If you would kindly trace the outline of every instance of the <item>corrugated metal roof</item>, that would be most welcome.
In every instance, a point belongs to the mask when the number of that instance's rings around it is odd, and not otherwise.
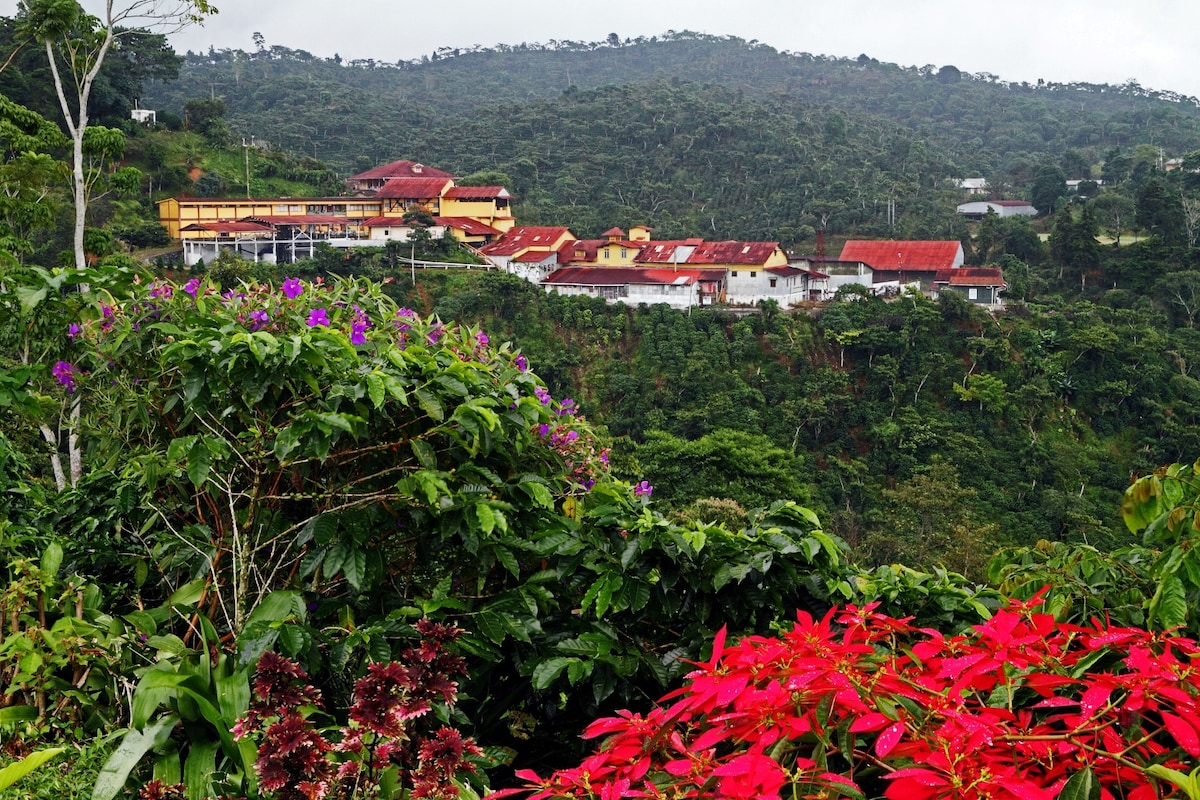
[[[958,268],[952,269],[939,270],[934,282],[941,283],[946,283],[953,286],[996,286],[1007,287],[1007,283],[1003,279],[1001,270],[997,268]]]
[[[471,199],[483,199],[508,198],[512,196],[503,186],[455,186],[444,193],[443,197],[462,200]]]
[[[502,235],[499,230],[469,217],[445,217],[439,216],[434,218],[437,224],[461,230],[470,235]]]
[[[701,242],[688,259],[689,264],[709,263],[714,264],[747,265],[761,265],[766,263],[778,247],[778,242],[756,242],[727,241],[723,242]]]
[[[840,261],[859,261],[879,270],[930,271],[953,267],[962,246],[958,241],[905,241],[897,240],[869,241],[853,240],[846,243],[840,255]]]
[[[378,166],[364,172],[351,176],[348,180],[353,181],[376,180],[381,179],[385,180],[409,177],[441,178],[442,177],[449,178],[453,177],[451,173],[431,167],[409,160],[399,160],[384,165]]]
[[[555,246],[563,235],[571,235],[568,227],[540,226],[523,226],[512,229],[499,240],[488,245],[480,251],[487,255],[510,256],[529,248],[549,249]]]
[[[390,199],[409,199],[420,200],[440,198],[452,182],[449,177],[403,177],[389,180],[385,185],[378,190],[376,197]]]

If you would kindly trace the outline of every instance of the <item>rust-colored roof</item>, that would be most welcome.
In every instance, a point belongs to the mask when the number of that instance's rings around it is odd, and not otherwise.
[[[443,197],[462,200],[477,199],[494,199],[499,198],[503,199],[510,198],[511,194],[502,186],[455,186],[444,193]]]
[[[687,257],[691,254],[691,250],[685,250],[682,255],[677,255],[677,249],[681,247],[693,248],[704,242],[700,239],[690,240],[659,240],[637,244],[642,248],[636,260],[643,263],[661,263],[666,264],[687,263]]]
[[[544,279],[543,283],[571,285],[604,286],[619,286],[635,284],[644,285],[688,285],[707,280],[720,280],[723,276],[723,272],[718,270],[695,268],[685,268],[677,269],[626,267],[565,267],[557,270]]]
[[[727,241],[723,242],[701,242],[687,259],[689,265],[703,264],[764,265],[778,247],[778,242],[754,242]]]
[[[397,178],[422,177],[429,178],[449,178],[453,177],[451,173],[408,160],[399,160],[384,165],[378,166],[364,172],[352,176],[347,180],[354,181],[377,180],[389,180]]]
[[[501,231],[469,217],[447,217],[439,216],[434,218],[435,222],[440,225],[461,230],[470,235],[501,235]]]
[[[269,225],[245,221],[218,221],[220,222],[193,223],[181,228],[182,231],[205,231],[221,233],[252,233],[270,232],[274,229]]]
[[[951,269],[939,270],[934,282],[948,284],[954,286],[994,286],[1007,287],[1007,283],[1003,279],[1001,270],[997,268],[957,268]]]
[[[551,258],[557,259],[554,251],[534,250],[530,250],[513,257],[512,261],[518,263],[531,263],[536,264]]]
[[[375,196],[379,198],[423,200],[441,197],[443,193],[452,182],[449,177],[404,177],[391,179],[379,189]]]
[[[932,271],[953,267],[962,246],[958,241],[907,241],[895,240],[873,241],[852,240],[846,243],[840,255],[839,261],[859,261],[879,270]]]
[[[523,226],[512,229],[499,240],[488,245],[480,251],[487,255],[504,256],[512,256],[528,248],[535,248],[548,250],[553,247],[564,234],[571,235],[568,227],[542,226]]]
[[[602,234],[603,236],[608,237],[623,237],[626,235],[624,231],[618,227],[613,227]]]

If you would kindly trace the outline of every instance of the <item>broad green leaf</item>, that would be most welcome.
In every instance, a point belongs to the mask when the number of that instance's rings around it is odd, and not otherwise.
[[[415,391],[419,406],[428,416],[437,421],[441,422],[445,420],[445,413],[442,405],[435,396],[426,389],[422,388]]]
[[[206,581],[203,579],[197,579],[182,586],[170,595],[167,602],[167,606],[191,606],[196,604],[203,597],[206,587]]]
[[[1064,785],[1059,795],[1059,800],[1100,800],[1100,785],[1089,768],[1085,768],[1074,774]]]
[[[56,542],[51,542],[47,547],[42,556],[40,565],[43,573],[48,576],[56,576],[61,566],[63,559],[63,548]]]
[[[124,788],[130,774],[149,749],[160,747],[166,742],[178,721],[174,715],[167,715],[157,720],[143,730],[129,729],[122,738],[121,743],[105,763],[98,775],[93,789],[92,800],[111,800]]]
[[[15,722],[36,720],[38,716],[38,712],[35,707],[22,705],[23,706],[11,706],[0,709],[0,725],[10,724]]]
[[[532,676],[533,688],[540,691],[549,688],[564,670],[572,663],[578,663],[578,659],[571,657],[554,657],[541,662],[534,668]]]
[[[0,791],[3,791],[32,772],[43,764],[54,758],[66,750],[65,746],[35,751],[17,762],[0,769]]]
[[[212,777],[216,770],[216,755],[221,743],[215,741],[195,742],[190,746],[183,772],[183,780],[188,800],[204,800],[211,796],[212,784]]]
[[[492,508],[486,503],[481,502],[475,505],[475,513],[479,523],[480,528],[485,535],[490,535],[495,528],[496,523]]]

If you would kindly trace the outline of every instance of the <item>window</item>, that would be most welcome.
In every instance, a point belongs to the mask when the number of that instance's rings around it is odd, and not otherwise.
[[[620,256],[622,259],[626,259],[628,254],[627,253],[627,248],[622,247],[620,250]]]
[[[606,260],[611,258],[611,252],[610,248],[605,248],[604,251],[604,256],[603,256]]]
[[[753,278],[757,276],[757,272],[755,271],[751,271],[749,276]]]
[[[770,278],[769,280],[769,284],[771,288],[775,288],[777,284],[777,279],[775,278]]]
[[[731,271],[731,277],[738,277],[738,271],[734,270],[736,271]]]
[[[968,288],[968,299],[973,300],[979,300],[978,289],[974,287]]]

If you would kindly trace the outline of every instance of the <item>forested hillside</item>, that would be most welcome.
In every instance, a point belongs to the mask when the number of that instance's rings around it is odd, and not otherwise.
[[[959,238],[965,234],[953,212],[959,178],[987,176],[997,197],[1028,197],[1041,167],[1052,164],[1067,179],[1121,179],[1138,164],[1157,163],[1163,151],[1183,156],[1200,142],[1200,113],[1191,99],[1124,86],[1005,84],[989,75],[965,75],[953,67],[909,69],[873,61],[786,54],[760,44],[684,33],[639,42],[562,43],[442,53],[418,63],[330,62],[281,46],[188,55],[178,81],[151,84],[144,99],[167,113],[181,114],[191,102],[191,126],[220,105],[225,141],[257,137],[273,146],[321,159],[345,174],[405,156],[467,175],[480,172],[505,181],[516,193],[518,214],[528,223],[569,224],[582,235],[595,235],[614,224],[649,223],[664,236],[704,234],[714,238],[766,238],[811,247],[817,228],[834,235]]]

